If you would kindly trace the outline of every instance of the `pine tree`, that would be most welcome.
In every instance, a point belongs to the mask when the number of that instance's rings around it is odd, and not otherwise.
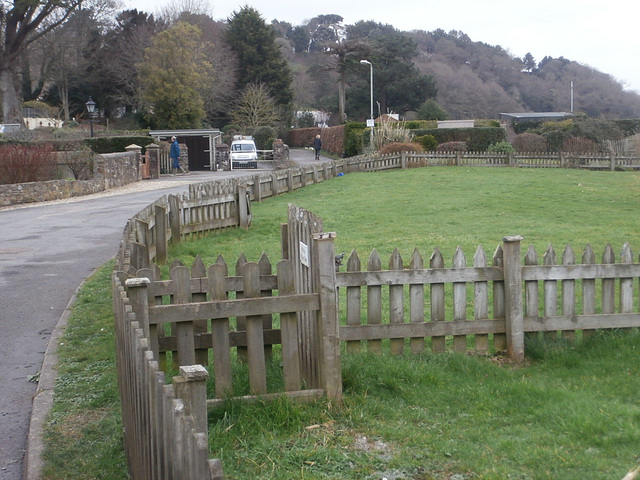
[[[251,7],[245,6],[238,12],[234,12],[229,21],[229,26],[226,32],[226,41],[238,57],[239,63],[236,86],[237,90],[243,90],[250,84],[264,84],[269,90],[271,95],[278,105],[290,109],[293,97],[291,71],[277,44],[274,29],[266,23],[257,10]]]

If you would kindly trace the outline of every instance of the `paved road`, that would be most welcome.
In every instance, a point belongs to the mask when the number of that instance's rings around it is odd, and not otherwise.
[[[78,286],[97,268],[115,255],[126,221],[147,205],[165,194],[185,191],[188,183],[194,183],[232,176],[254,175],[256,170],[232,172],[193,172],[187,176],[165,176],[161,179],[141,182],[142,187],[155,189],[146,191],[77,199],[67,203],[42,203],[35,206],[0,210],[0,389],[0,478],[4,480],[18,480],[22,478],[24,454],[33,396],[37,386],[27,380],[40,370],[51,333]],[[292,150],[290,159],[299,164],[313,163],[313,152],[306,150]]]

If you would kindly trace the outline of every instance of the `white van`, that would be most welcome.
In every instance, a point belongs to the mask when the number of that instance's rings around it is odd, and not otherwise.
[[[231,168],[236,169],[253,168],[257,169],[257,149],[254,140],[250,137],[235,136],[230,147]]]

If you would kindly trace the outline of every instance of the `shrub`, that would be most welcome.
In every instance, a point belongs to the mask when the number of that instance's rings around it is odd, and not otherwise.
[[[466,142],[463,142],[457,141],[455,142],[448,142],[440,144],[436,147],[437,152],[438,151],[467,151],[467,147]]]
[[[420,144],[411,142],[407,143],[393,142],[395,143],[390,143],[381,148],[379,152],[381,154],[395,154],[404,152],[419,153],[423,152],[424,150]]]
[[[531,133],[525,133],[518,135],[514,138],[513,145],[518,152],[547,152],[547,140],[542,136],[537,134]]]
[[[564,152],[581,153],[594,153],[598,152],[598,146],[594,141],[587,138],[581,137],[572,137],[565,140],[564,141],[560,150]]]
[[[432,150],[436,148],[438,144],[438,143],[434,136],[430,135],[423,135],[414,138],[414,141],[420,144],[424,149],[425,150]]]
[[[93,171],[93,159],[95,154],[87,146],[83,146],[79,149],[74,151],[67,151],[60,154],[58,164],[66,165],[76,180],[87,180],[91,178]]]
[[[345,125],[344,132],[344,152],[347,157],[359,155],[363,151],[362,138],[362,134],[366,128],[366,124],[361,122],[350,122]]]
[[[57,163],[51,145],[47,144],[33,146],[19,145],[8,145],[0,147],[0,184],[10,184],[53,180],[57,171]]]
[[[477,127],[475,128],[460,128],[420,129],[411,131],[417,136],[428,135],[433,135],[439,144],[453,142],[465,142],[469,151],[484,151],[492,144],[505,140],[505,130],[501,128],[489,127]]]
[[[419,108],[417,112],[420,119],[427,120],[448,120],[448,113],[439,105],[435,101],[430,99],[424,102]]]
[[[392,122],[386,122],[380,124],[375,130],[372,140],[373,143],[368,147],[371,152],[379,152],[386,145],[392,143],[409,143],[413,141],[414,134],[409,131],[404,125],[404,123]]]
[[[227,125],[222,128],[222,132],[225,134],[227,134],[231,135],[232,134],[228,131],[232,130],[236,132],[240,132],[242,130],[240,126],[232,124],[231,125]]]
[[[253,133],[254,140],[258,149],[263,150],[269,149],[271,148],[268,143],[268,139],[277,137],[277,132],[275,128],[268,126],[262,126],[256,128]]]
[[[487,150],[489,152],[513,153],[517,151],[516,150],[508,141],[501,141],[503,142],[498,142],[489,146]]]

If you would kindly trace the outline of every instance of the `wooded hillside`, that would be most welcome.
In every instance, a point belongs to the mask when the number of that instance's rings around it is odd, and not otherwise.
[[[313,108],[335,111],[337,107],[336,73],[330,69],[334,60],[323,50],[328,43],[345,42],[361,39],[370,42],[380,35],[400,39],[407,43],[402,48],[411,49],[411,43],[415,43],[415,55],[410,59],[420,73],[433,79],[437,93],[432,98],[448,113],[450,119],[471,118],[497,118],[500,112],[546,111],[570,111],[571,82],[574,81],[574,110],[591,116],[610,118],[634,118],[640,116],[640,96],[634,92],[624,90],[622,84],[610,75],[566,58],[544,57],[538,61],[528,54],[523,58],[516,58],[499,45],[494,46],[473,40],[463,32],[442,30],[401,32],[391,26],[372,22],[359,22],[354,25],[343,25],[338,15],[323,15],[310,20],[307,24],[295,26],[275,21],[271,24],[279,31],[281,44],[293,70],[297,105],[300,109]],[[368,116],[368,70],[354,60],[349,68],[346,112],[349,119],[361,119]],[[356,98],[366,108],[357,108],[349,96]]]

